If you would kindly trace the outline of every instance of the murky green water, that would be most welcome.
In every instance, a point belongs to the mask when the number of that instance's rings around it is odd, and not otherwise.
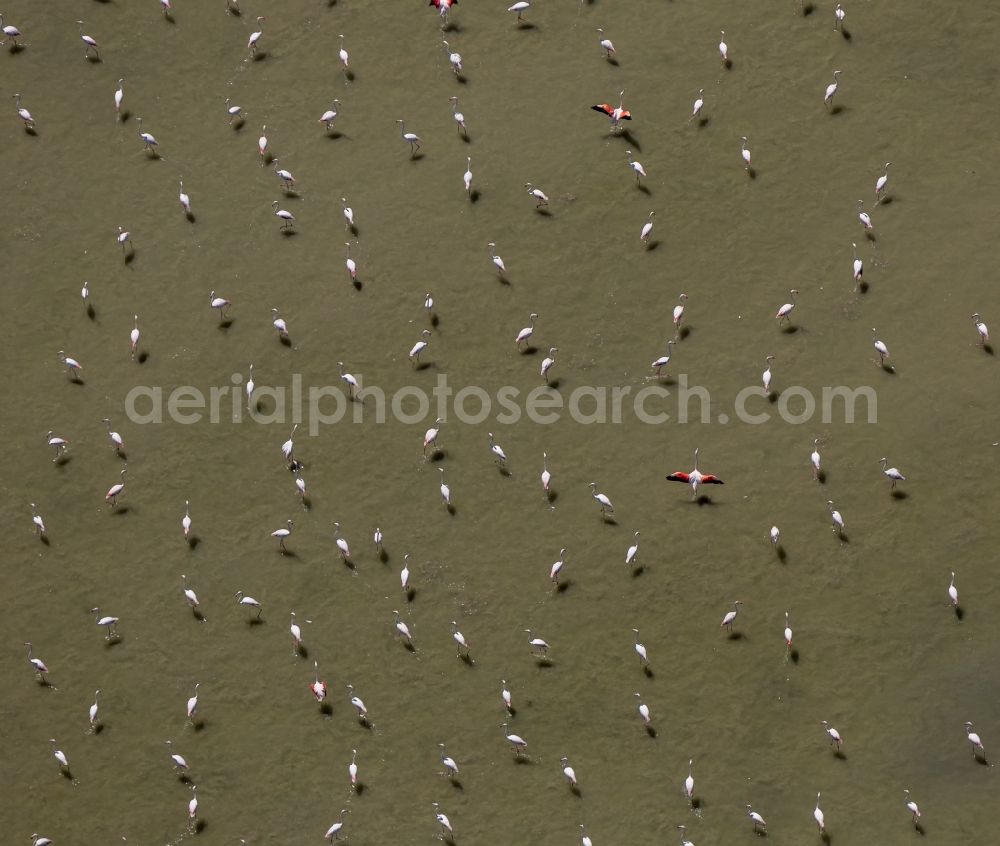
[[[38,125],[32,136],[4,106],[5,200],[0,209],[6,298],[3,522],[7,537],[1,660],[6,685],[0,826],[13,843],[36,831],[59,842],[317,843],[343,807],[351,843],[434,842],[438,801],[462,843],[578,844],[581,822],[597,844],[672,842],[681,823],[698,846],[751,838],[746,801],[767,817],[771,844],[813,842],[815,793],[821,790],[831,843],[911,843],[904,787],[921,806],[928,843],[992,844],[995,769],[974,763],[962,724],[973,719],[989,753],[1000,734],[994,469],[995,357],[978,349],[970,313],[998,322],[991,250],[997,181],[989,154],[998,11],[919,4],[849,4],[846,39],[835,31],[829,2],[803,17],[793,4],[535,2],[520,29],[501,4],[463,2],[446,37],[464,58],[465,82],[451,74],[434,11],[418,2],[250,5],[236,18],[219,3],[176,3],[173,24],[151,3],[5,4],[28,48],[0,54],[4,96],[19,92]],[[440,462],[422,458],[424,422],[300,427],[295,443],[312,505],[304,512],[279,452],[290,422],[136,425],[125,414],[125,395],[136,386],[241,386],[252,361],[257,386],[339,385],[337,362],[392,395],[408,385],[535,389],[544,352],[555,345],[562,397],[585,385],[644,387],[672,329],[669,312],[684,291],[688,331],[667,370],[711,391],[711,423],[623,424],[445,423]],[[872,386],[879,422],[787,424],[759,397],[747,409],[772,413],[770,424],[720,423],[742,387],[756,385],[770,353],[775,387]],[[701,508],[663,475],[688,466],[700,446],[702,468],[726,479]],[[509,728],[528,739],[531,763],[516,765],[502,735],[501,678],[518,708]],[[102,498],[121,470],[101,418],[124,435],[129,471],[125,495],[113,513]],[[190,790],[172,773],[165,739],[190,762],[203,828],[187,833]],[[342,195],[355,210],[360,291],[344,270]],[[286,196],[256,151],[263,123],[274,155],[296,176],[299,196]],[[636,116],[620,138],[589,105],[618,97]],[[438,320],[418,372],[405,356],[427,326],[424,292],[433,292]],[[121,641],[108,647],[88,608],[121,617]],[[263,625],[249,626],[233,595],[239,589],[263,602]],[[551,644],[552,667],[539,667],[527,650],[526,627]],[[536,311],[535,354],[517,355],[511,340]],[[771,317],[793,286],[800,291],[790,333]],[[440,741],[461,766],[460,787],[437,775]],[[331,538],[335,520],[353,545],[356,570],[341,564]],[[881,455],[909,476],[896,499],[878,470]],[[48,429],[72,441],[67,462],[54,465],[44,441]],[[51,688],[33,682],[22,641],[49,665]],[[333,709],[323,714],[308,691],[317,660]],[[873,366],[872,326],[892,351],[893,374]],[[69,382],[55,355],[60,348],[83,363],[83,385]],[[603,523],[586,483],[614,499],[616,523]],[[101,62],[85,62],[75,19],[101,44]],[[195,621],[181,594],[181,573],[200,597],[206,622]],[[865,259],[866,294],[853,292],[851,241]],[[262,59],[248,62],[244,44],[263,12]],[[392,637],[397,608],[414,631],[414,654]],[[537,214],[522,185],[529,180],[550,195],[549,215]],[[545,450],[557,494],[549,508],[537,482]],[[890,159],[889,203],[873,207],[873,183]],[[717,622],[739,597],[738,639],[726,639]],[[845,736],[844,757],[835,758],[819,723],[825,718]],[[450,621],[471,641],[474,665],[456,659]],[[398,135],[397,117],[425,141],[414,161]],[[287,627],[296,610],[309,658],[293,655]],[[200,682],[200,730],[185,724],[185,700]],[[692,757],[700,808],[692,811],[680,789]],[[228,329],[208,306],[210,290],[233,301]],[[270,324],[272,306],[290,323],[292,345],[280,345]],[[554,594],[546,574],[565,546],[564,591]],[[653,675],[644,675],[633,653],[633,626],[649,650]],[[357,724],[346,684],[366,701],[374,728]],[[295,236],[280,235],[273,199],[296,215]],[[330,135],[315,121],[335,96],[343,108]],[[135,117],[159,140],[160,160],[143,153]],[[491,462],[488,430],[508,453],[509,478]],[[129,360],[128,334],[138,313],[144,362]],[[820,437],[826,483],[811,479],[812,439]],[[346,768],[356,747],[364,792],[352,796]],[[31,536],[31,501],[47,521],[50,544]],[[636,690],[652,710],[656,734],[648,737],[636,711]],[[834,69],[842,70],[834,115],[821,102]],[[102,732],[88,733],[87,709],[100,687]],[[448,97],[458,94],[470,142],[457,135]],[[112,95],[123,76],[128,122],[116,123]],[[634,532],[641,531],[640,571],[622,564]],[[829,498],[848,524],[845,543],[830,532]],[[437,467],[445,467],[456,513],[442,509]],[[179,529],[188,499],[198,544],[189,549]],[[287,557],[267,535],[294,518]],[[624,158],[629,148],[650,174],[639,190]],[[413,601],[401,597],[397,575],[409,552]],[[130,231],[136,253],[127,263],[115,242],[118,225]],[[785,659],[784,611],[789,611],[799,661]],[[947,605],[951,569],[966,613],[960,621]],[[655,249],[642,250],[637,233],[653,209]],[[617,66],[601,58],[598,25],[618,47]],[[242,129],[227,126],[226,97],[248,112]],[[72,778],[60,778],[48,738],[68,754]],[[704,126],[686,122],[699,88],[705,88]],[[862,197],[878,240],[866,240],[855,215]],[[582,792],[569,793],[558,762],[568,755]],[[336,55],[343,32],[354,78],[346,83]],[[506,261],[509,285],[497,281],[486,242]],[[756,178],[742,170],[740,136],[748,136]],[[190,223],[176,203],[181,178],[194,206]],[[733,66],[721,69],[716,44],[724,27]],[[462,189],[467,155],[472,157],[476,203]],[[369,542],[376,524],[386,533],[384,563]],[[772,523],[781,527],[784,561],[766,540]],[[90,282],[92,320],[78,294]]]

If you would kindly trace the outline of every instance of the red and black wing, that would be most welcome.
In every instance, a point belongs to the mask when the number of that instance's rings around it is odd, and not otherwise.
[[[593,110],[605,113],[606,115],[611,116],[615,108],[605,103],[601,104],[590,106]]]
[[[686,483],[690,483],[690,474],[685,472],[675,472],[666,476],[666,480],[675,481]]]
[[[704,475],[701,480],[701,484],[724,484],[723,480],[718,478],[713,475]]]

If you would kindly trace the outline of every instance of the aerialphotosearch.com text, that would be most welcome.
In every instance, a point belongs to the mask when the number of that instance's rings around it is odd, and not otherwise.
[[[490,419],[501,425],[514,424],[525,418],[537,424],[553,424],[566,417],[581,425],[622,424],[629,416],[644,424],[703,423],[762,425],[776,419],[789,424],[877,422],[877,394],[872,386],[827,386],[817,391],[794,385],[785,387],[774,397],[758,385],[743,387],[721,412],[704,386],[689,384],[686,373],[678,376],[675,386],[659,383],[613,386],[577,386],[566,392],[544,384],[527,391],[509,384],[490,391],[473,384],[453,389],[446,374],[439,374],[433,388],[409,385],[387,392],[378,386],[348,385],[304,385],[301,374],[293,374],[288,386],[255,385],[252,397],[246,397],[243,375],[235,372],[230,385],[210,386],[207,390],[194,386],[135,386],[125,397],[125,411],[130,421],[140,425],[169,423],[192,425],[205,421],[212,423],[304,424],[310,435],[317,435],[322,427],[346,422],[383,424],[390,419],[409,425],[431,423],[438,419],[476,425]]]

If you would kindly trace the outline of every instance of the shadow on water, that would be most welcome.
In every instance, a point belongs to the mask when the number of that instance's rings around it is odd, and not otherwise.
[[[828,832],[824,830],[820,835],[820,839],[826,846],[830,846],[832,842],[832,837]]]
[[[92,321],[96,321],[96,312],[92,304],[88,303],[86,309],[86,313],[88,318]]]
[[[659,248],[661,244],[661,240],[655,239],[646,243],[645,247],[645,251],[648,252],[653,251]]]
[[[905,500],[909,498],[909,494],[903,490],[895,489],[891,491],[891,498],[898,500]]]
[[[637,152],[642,152],[642,147],[640,143],[628,128],[624,128],[620,132],[612,133],[612,137],[622,139],[628,142],[631,148],[632,148]]]
[[[852,36],[850,32],[845,28],[841,30],[841,34],[844,40],[848,42],[852,41]]]
[[[123,260],[125,265],[130,265],[134,262],[136,255],[134,248],[131,250],[123,254]]]
[[[266,60],[269,54],[267,50],[262,50],[258,49],[253,55],[251,61],[256,62],[260,62]]]
[[[124,516],[131,512],[132,508],[127,505],[118,505],[120,506],[115,506],[111,513],[115,516]]]
[[[688,325],[683,325],[678,331],[678,340],[683,340],[689,337],[693,332],[693,328]]]
[[[787,560],[787,553],[783,545],[779,543],[776,547],[776,555],[779,561],[783,563]]]
[[[840,747],[834,750],[834,757],[840,760],[847,761],[847,756]]]
[[[743,632],[737,631],[733,631],[728,634],[727,639],[731,641],[741,641],[747,639]]]
[[[917,833],[922,836],[926,835],[926,831],[923,825],[919,822],[914,822],[914,828]]]
[[[139,364],[143,364],[150,359],[150,353],[143,351],[135,358]]]
[[[265,625],[265,620],[260,617],[252,616],[247,619],[247,625],[252,628]]]
[[[954,606],[954,613],[957,620],[961,621],[965,618],[965,613],[964,609],[960,606]]]
[[[227,330],[232,326],[234,322],[234,318],[227,318],[219,321],[218,328],[223,331]]]
[[[637,183],[636,189],[648,197],[652,193],[648,186],[642,183]]]
[[[789,335],[798,333],[800,331],[800,327],[794,324],[789,323],[782,327],[782,332]]]
[[[803,17],[807,17],[811,15],[815,10],[815,6],[811,3],[806,3],[802,5],[801,9]]]
[[[657,738],[657,731],[655,727],[651,725],[646,725],[645,728],[647,734],[650,738],[655,739]]]
[[[560,594],[567,592],[573,584],[572,580],[567,579],[559,582],[556,586],[555,593]]]
[[[631,570],[631,574],[632,578],[637,578],[641,576],[645,571],[645,564],[639,564]]]
[[[789,653],[789,658],[793,664],[798,665],[800,658],[800,654],[798,650],[793,648]]]
[[[817,472],[816,477],[817,482],[822,485],[826,483],[828,474],[826,470],[821,470]]]
[[[655,673],[648,664],[644,664],[642,668],[644,674],[648,679],[652,679],[655,677]]]
[[[51,546],[51,542],[47,535],[42,534],[39,539],[42,544],[48,547]]]
[[[321,715],[325,717],[330,717],[333,713],[333,707],[331,703],[325,701],[319,704],[318,710]]]

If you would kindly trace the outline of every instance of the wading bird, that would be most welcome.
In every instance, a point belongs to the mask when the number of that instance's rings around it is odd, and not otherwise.
[[[140,336],[140,331],[138,327],[138,319],[137,315],[134,315],[134,326],[130,333],[130,355],[133,360],[135,359],[137,349]]]
[[[852,268],[854,281],[856,282],[855,289],[861,284],[863,273],[863,262],[858,255],[856,243],[852,241],[852,246],[854,253]]]
[[[403,119],[396,119],[396,123],[400,125],[401,139],[410,145],[411,155],[412,159],[415,155],[416,151],[419,150],[422,144],[422,140],[419,136],[412,132],[408,133],[405,130],[405,125]]]
[[[407,624],[401,620],[398,610],[394,610],[392,613],[394,614],[394,626],[397,634],[403,638],[407,643],[412,645],[412,635]]]
[[[639,540],[640,532],[636,531],[634,534],[633,542],[627,549],[625,557],[625,562],[627,566],[631,566],[637,562],[637,557],[639,549]],[[632,630],[638,634],[637,628]]]
[[[655,215],[655,211],[651,211],[646,222],[641,229],[640,237],[640,241],[644,244],[648,243],[649,237],[653,228],[653,218]]]
[[[790,649],[792,645],[792,641],[793,633],[789,621],[789,615],[787,611],[785,613],[785,625],[783,633],[786,644],[786,647]]]
[[[302,648],[303,642],[301,629],[296,620],[296,612],[292,611],[290,612],[291,620],[289,630],[293,640],[293,646],[296,652]]]
[[[602,516],[604,516],[609,512],[614,512],[614,507],[608,496],[596,490],[596,482],[591,481],[588,486],[591,490],[593,499],[601,506]]]
[[[505,679],[501,679],[501,695],[504,707],[508,714],[513,714],[512,695],[510,691],[507,687],[507,683]]]
[[[516,12],[517,16],[516,23],[518,25],[522,22],[523,14],[530,6],[530,2],[527,0],[520,0],[509,7],[508,6],[507,12]]]
[[[451,7],[458,4],[458,0],[430,0],[429,5],[434,6],[437,10],[442,22],[442,30],[447,26],[447,17]]]
[[[408,565],[409,554],[405,554],[404,557],[403,567],[400,573],[400,577],[401,589],[405,595],[409,590],[409,585],[410,571]]]
[[[825,816],[819,805],[821,793],[817,793],[816,803],[813,814],[815,820],[818,826],[819,831],[821,834],[825,832]]]
[[[334,121],[340,112],[340,100],[335,98],[332,102],[331,108],[323,112],[318,121],[324,124],[327,132],[331,131]]]
[[[572,787],[576,787],[578,783],[574,768],[570,766],[568,757],[561,757],[562,770],[568,782]]]
[[[298,428],[298,424],[294,424],[288,440],[281,445],[281,450],[286,461],[290,461],[293,459],[294,439],[295,432]],[[343,376],[342,362],[338,362],[341,366],[341,372]]]
[[[747,147],[748,139],[747,135],[746,136],[741,137],[741,155],[745,166],[745,170],[749,173],[751,166],[751,152]]]
[[[616,51],[614,46],[610,39],[606,38],[604,30],[601,28],[597,28],[597,31],[600,35],[599,44],[604,52],[605,58],[610,59],[615,55]]]
[[[843,31],[845,12],[841,4],[837,4],[835,11],[835,31],[839,29]]]
[[[554,347],[550,348],[548,356],[544,358],[541,364],[540,371],[543,381],[547,385],[548,383],[548,371],[556,364],[555,355],[559,349]]]
[[[445,745],[444,743],[437,744],[441,750],[440,755],[441,762],[444,769],[440,774],[445,775],[451,778],[459,774],[459,768],[454,759],[446,754]]]
[[[262,612],[262,607],[261,603],[252,597],[247,596],[246,597],[242,591],[237,591],[235,594],[238,604],[247,608],[248,610],[248,616],[251,609],[256,608],[257,610],[257,614],[256,619],[260,619]]]
[[[349,776],[352,787],[356,788],[358,776],[358,767],[356,762],[357,754],[357,750],[352,748],[352,760],[348,768]]]
[[[566,548],[561,548],[559,554],[559,558],[551,565],[550,570],[549,577],[552,582],[557,585],[559,584],[559,574],[564,566],[565,560]]]
[[[458,647],[458,657],[463,657],[463,649],[465,656],[470,656],[470,646],[462,632],[459,631],[457,621],[451,621],[452,629],[452,636]]]
[[[840,69],[833,71],[833,81],[826,87],[824,97],[824,102],[828,109],[832,110],[833,106],[833,99],[838,89],[838,77],[841,73]]]
[[[448,56],[453,72],[458,76],[462,70],[462,57],[457,51],[455,52],[451,51],[448,41],[444,40],[442,42],[445,51]]]
[[[728,46],[725,40],[725,31],[721,31],[720,41],[718,47],[722,64],[727,65],[729,61],[728,56]]]
[[[821,457],[818,448],[819,439],[814,439],[814,449],[811,454],[810,458],[813,468],[813,472],[814,478],[818,480],[821,469]]]
[[[888,168],[893,162],[886,162],[884,166],[884,173],[876,179],[875,189],[876,203],[881,202],[884,197],[884,194],[888,179]]]
[[[613,133],[621,129],[621,121],[632,119],[631,112],[623,107],[623,103],[624,89],[620,91],[620,99],[618,107],[614,107],[607,103],[598,104],[591,106],[592,110],[601,112],[608,116]]]
[[[912,820],[915,825],[917,825],[921,815],[920,809],[916,802],[910,798],[910,792],[908,789],[904,789],[905,802],[906,808],[912,813]]]
[[[227,299],[216,296],[216,292],[214,290],[210,292],[210,304],[211,308],[218,310],[220,317],[220,321],[224,321],[227,317],[227,312],[232,303]]]
[[[225,103],[230,125],[236,120],[242,121],[244,117],[242,106],[231,104],[231,98],[226,98]]]
[[[188,605],[192,608],[198,608],[200,604],[199,600],[195,591],[189,588],[186,581],[186,575],[182,574],[181,578],[182,582],[182,592]]]
[[[96,727],[98,720],[98,713],[99,707],[98,698],[101,692],[100,689],[95,691],[94,703],[89,707],[89,722],[92,728]]]
[[[498,271],[499,276],[502,278],[506,272],[505,264],[501,257],[495,253],[496,242],[488,242],[488,246],[490,249],[490,253],[491,259]]]
[[[651,722],[651,713],[649,707],[641,701],[641,694],[637,691],[634,695],[639,701],[637,709],[645,725],[649,726]]]
[[[981,755],[985,760],[985,750],[979,734],[972,730],[973,725],[971,721],[967,721],[965,724],[965,728],[967,733],[967,738],[971,745],[974,756]]]
[[[82,371],[82,365],[75,359],[66,355],[64,351],[60,350],[57,354],[60,360],[67,368],[67,370],[73,380],[79,380],[79,372]]]
[[[440,812],[438,803],[433,801],[432,805],[435,810],[435,816],[437,821],[441,828],[440,839],[443,841],[447,835],[450,840],[453,836],[453,829],[449,819],[444,813]]]
[[[139,127],[138,134],[144,145],[144,150],[151,151],[158,146],[158,142],[154,136],[150,133],[142,130],[142,117],[136,117],[137,122]]]
[[[524,186],[531,197],[537,201],[536,209],[549,204],[549,198],[542,190],[535,187],[528,181]]]
[[[40,681],[45,681],[44,676],[51,671],[41,659],[34,657],[32,653],[33,647],[30,642],[24,642],[24,644],[27,648],[27,659],[34,669],[38,676]]]
[[[341,528],[339,522],[334,522],[334,535],[335,543],[343,560],[348,561],[350,560],[351,554],[349,543],[346,538],[341,535]]]
[[[535,321],[538,317],[537,313],[531,313],[529,316],[529,325],[521,329],[518,333],[515,339],[515,344],[518,349],[520,349],[522,344],[526,344],[533,334]]]
[[[858,218],[861,224],[866,231],[871,231],[873,227],[872,221],[870,215],[864,211],[864,205],[863,200],[858,199]]]
[[[766,357],[766,368],[762,375],[762,384],[765,394],[769,394],[772,377],[772,371],[771,369],[774,358],[773,354]]]
[[[278,539],[280,551],[284,553],[287,552],[285,545],[285,542],[292,532],[293,523],[292,519],[288,519],[285,528],[278,529],[271,532],[270,536]]]
[[[689,772],[684,781],[684,794],[690,803],[692,799],[693,801],[694,791],[693,764],[693,759],[689,759]]]
[[[507,721],[501,725],[504,735],[504,736],[508,743],[510,743],[516,756],[520,756],[521,752],[528,746],[527,741],[517,734],[509,733],[508,725]]]
[[[32,520],[35,533],[40,537],[43,537],[47,535],[46,527],[42,517],[37,513],[37,509],[35,503],[31,503],[32,515]]]
[[[339,821],[332,824],[328,829],[324,836],[326,839],[331,841],[339,839],[339,833],[343,830],[344,824],[344,816],[351,811],[347,809],[342,809],[340,812],[340,816]]]
[[[543,452],[543,470],[541,474],[541,482],[543,489],[547,494],[550,491],[552,475],[547,467],[547,454]]]
[[[272,321],[272,325],[277,332],[280,338],[285,339],[289,338],[289,332],[286,321],[281,317],[277,308],[272,308],[271,311],[273,316]]]
[[[21,106],[21,93],[17,93],[13,95],[15,100],[17,114],[22,121],[26,129],[34,129],[34,120],[30,112]]]
[[[98,607],[94,607],[89,611],[95,615],[95,621],[97,625],[106,628],[106,639],[110,641],[113,637],[117,636],[117,625],[119,621],[119,617],[105,615],[101,616],[100,611]]]
[[[266,163],[268,140],[266,136],[266,125],[262,126],[261,134],[258,139],[258,148],[261,161],[262,168]]]
[[[779,543],[780,539],[780,532],[779,528],[775,525],[773,525],[770,530],[769,536],[771,542],[773,546],[777,547]]]
[[[972,315],[972,319],[980,340],[980,345],[985,347],[989,340],[988,326],[982,321],[980,314],[976,313]]]
[[[191,204],[189,195],[184,190],[184,184],[182,179],[179,184],[179,194],[178,196],[179,202],[186,215],[191,215]]]
[[[472,182],[473,176],[471,170],[471,157],[467,157],[467,169],[464,174],[463,178],[465,189],[471,199],[472,187]]]
[[[643,166],[640,162],[634,160],[633,155],[631,150],[626,150],[627,164],[632,169],[636,176],[636,182],[638,186],[640,183],[640,177],[644,177],[647,176]]]
[[[490,449],[500,467],[504,467],[507,459],[505,452],[499,445],[495,443],[493,432],[488,433]]]
[[[275,173],[279,178],[282,187],[286,194],[290,192],[294,189],[294,185],[296,181],[294,176],[286,169],[275,167]],[[272,161],[276,163],[280,160],[276,158]]]
[[[120,226],[118,226],[118,233],[116,237],[118,243],[122,249],[124,254],[127,245],[134,252],[134,244],[130,239],[130,232],[126,231]]]
[[[200,687],[200,683],[196,683],[193,694],[192,696],[188,698],[186,705],[186,714],[189,721],[192,721],[196,714],[198,707],[198,692]]]
[[[279,208],[279,201],[272,201],[273,214],[284,222],[280,229],[288,229],[292,227],[296,217],[290,212],[284,209]]]
[[[53,462],[58,462],[69,445],[69,441],[61,437],[56,436],[51,429],[46,436],[48,446],[53,447],[54,453]]]
[[[262,35],[262,24],[265,19],[265,16],[257,16],[256,21],[259,30],[252,32],[247,43],[247,48],[249,51],[251,56],[255,56],[256,54],[258,42]]]
[[[339,37],[340,44],[338,52],[338,57],[342,65],[344,73],[347,74],[349,67],[349,56],[348,52],[344,46],[345,35],[341,34],[337,37]]]
[[[327,693],[327,685],[325,681],[321,680],[318,670],[318,662],[314,660],[314,681],[309,684],[309,688],[312,693],[318,702],[322,703],[326,697]]]
[[[111,508],[117,504],[117,498],[123,493],[125,486],[125,476],[127,472],[127,466],[120,471],[121,481],[111,486],[106,493],[105,498]]]
[[[368,710],[364,702],[361,698],[354,694],[354,689],[352,684],[347,684],[347,688],[350,695],[350,701],[352,705],[356,710],[359,720],[367,723]]]
[[[0,29],[4,36],[3,41],[0,41],[0,46],[6,45],[7,41],[11,41],[11,47],[12,51],[19,46],[16,39],[23,37],[21,31],[15,26],[5,24],[3,13],[0,13]]]
[[[189,770],[189,764],[183,756],[172,751],[172,741],[169,740],[164,743],[171,748],[170,756],[175,770]]]
[[[61,770],[68,770],[69,768],[68,759],[64,752],[56,747],[56,740],[50,737],[49,741],[52,747],[53,752],[53,756],[59,764]]]
[[[534,637],[530,629],[523,630],[529,635],[529,645],[531,648],[533,654],[537,657],[542,657],[546,656],[550,646],[543,638]]]
[[[428,340],[431,336],[430,330],[425,329],[421,331],[422,339],[416,342],[412,347],[408,354],[410,360],[414,367],[418,367],[420,363],[419,357],[428,345]]]
[[[743,602],[740,600],[735,600],[733,604],[732,610],[728,611],[724,616],[719,626],[724,628],[731,634],[733,624],[739,612],[739,607]]]
[[[704,89],[699,89],[698,95],[693,104],[692,113],[688,120],[690,122],[700,115],[704,105]]]
[[[799,293],[798,289],[790,289],[790,301],[783,304],[775,313],[775,317],[778,321],[778,326],[781,326],[786,321],[790,323],[790,314],[795,307],[795,296]]]
[[[949,599],[952,606],[957,608],[959,604],[959,600],[958,591],[954,584],[955,580],[955,574],[953,570],[951,573],[951,581],[948,590]]]
[[[835,509],[833,501],[828,501],[828,507],[833,525],[832,527],[835,534],[842,534],[845,528],[845,523],[839,511]]]
[[[905,477],[901,473],[896,467],[887,467],[887,458],[883,457],[879,459],[881,464],[883,473],[892,483],[891,487],[894,489],[898,481],[905,481]]]
[[[450,509],[452,504],[451,501],[451,488],[446,484],[444,476],[444,468],[438,468],[441,474],[440,493],[444,506]]]
[[[81,20],[77,20],[81,40],[86,44],[85,58],[90,58],[90,51],[93,50],[97,60],[100,60],[99,46],[96,40],[88,34],[85,34],[83,28],[85,23]]]
[[[830,726],[826,720],[822,720],[821,723],[828,735],[831,741],[831,744],[835,745],[838,752],[840,751],[843,740],[841,735],[837,729]]]
[[[766,828],[766,822],[762,816],[758,812],[754,811],[751,804],[747,802],[746,806],[747,810],[747,815],[751,820],[753,824],[753,829],[755,833],[763,832]]]
[[[696,449],[694,455],[694,469],[688,473],[677,471],[666,476],[666,480],[682,482],[691,485],[693,493],[693,498],[697,497],[698,486],[702,484],[725,484],[722,480],[711,474],[702,474],[697,468],[699,449]]]
[[[639,631],[636,627],[632,629],[634,636],[634,649],[640,661],[640,664],[644,666],[648,664],[648,653],[644,644],[639,641]]]
[[[346,252],[345,265],[352,281],[356,281],[357,275],[357,266],[355,261],[351,255],[351,246],[350,242],[345,242]]]
[[[424,436],[423,443],[423,451],[425,456],[429,447],[435,447],[440,431],[440,427],[443,422],[443,418],[436,418],[434,426],[427,429]]]
[[[457,131],[462,133],[466,137],[468,137],[467,130],[464,119],[464,114],[458,110],[458,96],[453,96],[448,99],[452,102],[453,118],[457,125]]]
[[[189,501],[185,500],[185,514],[181,521],[182,529],[184,537],[188,539],[191,530],[192,522],[190,515],[189,505]]]

